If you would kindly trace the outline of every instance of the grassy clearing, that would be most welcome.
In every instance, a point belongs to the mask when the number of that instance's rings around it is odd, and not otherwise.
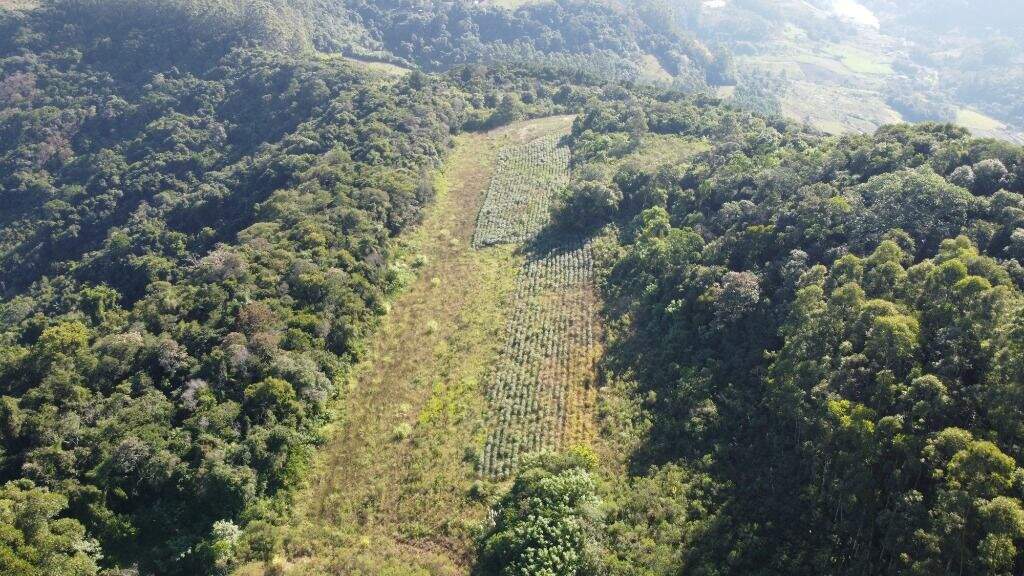
[[[846,44],[829,45],[826,50],[841,61],[843,65],[851,71],[858,74],[881,75],[890,75],[894,73],[889,61],[874,53]]]
[[[0,9],[19,10],[25,10],[33,8],[39,5],[37,0],[0,0]]]
[[[640,61],[641,67],[639,76],[640,82],[657,83],[671,83],[674,79],[671,73],[667,71],[656,57],[650,54],[645,54]]]
[[[462,575],[468,573],[475,533],[487,515],[489,501],[478,494],[475,456],[484,442],[487,407],[482,382],[500,347],[509,301],[522,260],[512,247],[497,247],[482,251],[472,249],[471,240],[478,211],[500,147],[567,131],[572,119],[560,117],[515,125],[487,135],[463,135],[439,181],[439,195],[421,227],[406,240],[404,260],[410,269],[418,268],[407,289],[396,299],[384,325],[369,345],[369,352],[338,407],[339,419],[327,432],[328,442],[322,449],[307,484],[296,497],[293,516],[279,531],[281,553],[271,566],[246,566],[238,573],[247,576],[275,573],[294,575]]]
[[[534,4],[543,0],[488,0],[490,4],[496,5],[510,9],[515,9],[525,5]]]
[[[716,87],[715,91],[715,95],[720,98],[725,99],[730,99],[734,97],[737,88],[734,84],[733,86],[722,86]]]
[[[413,70],[398,65],[389,63],[359,59],[347,56],[346,60],[355,64],[355,65],[368,71],[382,73],[389,76],[401,77],[409,74]]]
[[[998,131],[1007,128],[1004,124],[995,119],[974,110],[967,108],[960,108],[957,112],[956,123],[973,131],[978,131],[982,132],[989,131]]]
[[[343,55],[335,53],[319,53],[318,56],[322,61],[339,61],[347,63],[368,72],[377,73],[386,77],[399,78],[412,72],[412,70],[395,64]]]
[[[638,150],[628,156],[623,160],[647,168],[675,162],[682,162],[699,153],[710,150],[712,146],[709,142],[693,138],[670,134],[647,134],[644,138]]]
[[[829,82],[843,81],[849,79],[851,70],[833,55],[816,52],[806,52],[801,50],[793,55],[792,61],[800,65],[801,74],[806,78],[810,75],[809,72],[817,72],[817,75],[829,77]]]
[[[889,107],[879,94],[870,90],[860,90],[832,85],[823,85],[804,82],[793,82],[789,91],[782,100],[782,111],[785,116],[807,123],[828,133],[872,132],[880,126],[901,121],[901,116]]]
[[[702,152],[709,151],[712,147],[711,143],[703,139],[672,134],[657,134],[649,133],[644,135],[640,145],[636,148],[620,154],[612,155],[602,161],[609,178],[622,166],[633,166],[643,169],[648,169],[671,163],[683,163],[693,156]],[[628,135],[624,133],[614,133],[623,142],[628,141]]]
[[[968,129],[976,136],[1008,140],[1019,144],[1024,143],[1024,133],[1018,132],[1000,121],[973,109],[967,108],[960,108],[957,112],[955,123]]]

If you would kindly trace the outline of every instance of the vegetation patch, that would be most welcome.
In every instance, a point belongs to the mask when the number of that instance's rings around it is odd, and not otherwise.
[[[491,428],[480,464],[481,474],[492,477],[503,478],[515,472],[520,456],[544,450],[556,450],[565,445],[574,408],[591,385],[597,356],[596,339],[593,254],[588,243],[576,246],[560,246],[547,252],[529,254],[517,280],[504,347],[487,381],[487,393],[491,408]]]
[[[664,68],[656,56],[649,54],[644,54],[641,59],[641,67],[639,76],[639,80],[643,82],[656,83],[671,83],[674,78],[671,73]]]
[[[569,159],[568,148],[559,145],[559,136],[553,135],[534,140],[524,145],[515,145],[502,149],[498,156],[496,168],[478,217],[477,226],[473,239],[473,245],[478,248],[497,244],[522,243],[533,237],[548,221],[552,198],[568,183],[568,169]]]
[[[891,64],[879,54],[871,52],[846,44],[836,44],[828,46],[827,51],[836,57],[851,71],[857,74],[886,75],[894,74]]]
[[[1024,134],[1015,132],[1002,122],[978,111],[970,108],[959,108],[956,113],[955,123],[968,129],[974,134],[981,137],[1008,138],[1019,143],[1024,143]]]

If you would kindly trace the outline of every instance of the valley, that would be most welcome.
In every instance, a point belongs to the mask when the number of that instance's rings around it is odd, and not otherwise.
[[[769,30],[724,38],[734,49],[740,79],[767,73],[778,80],[774,90],[782,115],[832,134],[872,132],[881,125],[926,119],[954,122],[968,128],[977,135],[1024,142],[1024,127],[997,120],[979,110],[978,104],[958,95],[949,80],[957,58],[971,59],[973,48],[971,39],[950,40],[946,46],[932,46],[925,35],[902,28],[887,11],[881,17],[864,3],[852,1],[810,2],[786,1],[771,9],[730,3],[702,4],[703,19],[713,27],[721,21],[723,29],[750,17]],[[1017,58],[1011,52],[1006,58]]]

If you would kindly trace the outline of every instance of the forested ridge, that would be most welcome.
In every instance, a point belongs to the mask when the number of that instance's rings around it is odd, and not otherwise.
[[[570,135],[544,137],[507,151],[507,172],[491,177],[496,196],[482,210],[472,248],[485,257],[494,244],[520,242],[527,259],[497,383],[511,419],[454,463],[479,476],[464,498],[493,510],[486,521],[467,527],[454,518],[444,529],[474,538],[473,571],[489,575],[898,574],[1012,575],[1024,571],[1024,428],[1024,327],[1024,149],[946,124],[894,125],[863,135],[827,136],[798,124],[725,105],[706,91],[733,80],[730,56],[684,33],[656,1],[631,7],[578,0],[529,3],[512,10],[478,2],[47,0],[36,6],[0,7],[0,574],[223,574],[254,565],[267,574],[308,573],[281,563],[282,548],[303,554],[303,542],[281,532],[330,421],[344,417],[345,393],[371,337],[408,281],[404,239],[423,220],[456,135],[559,114],[575,115]],[[595,434],[578,444],[556,445],[562,429],[534,430],[536,402],[519,390],[549,385],[556,369],[532,355],[530,381],[512,359],[548,347],[595,400]],[[674,78],[673,88],[637,84],[643,59],[652,58]],[[577,400],[558,395],[548,408],[562,420]],[[431,534],[394,534],[402,545],[432,544]],[[403,74],[374,73],[370,60],[406,66]],[[597,296],[604,329],[596,336],[589,325]],[[416,443],[415,430],[397,428],[392,441]],[[527,454],[529,442],[561,449]],[[380,573],[371,562],[352,573]]]
[[[609,320],[616,327],[606,361],[609,374],[633,396],[639,429],[628,487],[613,489],[607,524],[613,573],[788,574],[1012,574],[1020,571],[1024,519],[1019,425],[1021,382],[1016,370],[1023,273],[1019,259],[1024,149],[996,141],[972,139],[964,130],[945,125],[892,126],[871,135],[821,139],[797,128],[742,115],[719,115],[655,97],[630,104],[589,106],[574,129],[576,163],[603,162],[617,153],[605,143],[635,131],[640,107],[651,132],[713,136],[715,148],[681,165],[623,168],[578,182],[565,204],[565,226],[587,221],[596,231],[604,222],[604,292]],[[606,199],[599,211],[569,210],[577,196]]]
[[[389,237],[414,224],[433,191],[425,172],[439,164],[451,133],[469,110],[461,93],[437,82],[378,82],[346,64],[236,44],[230,24],[156,4],[124,4],[140,10],[137,19],[118,11],[83,19],[79,3],[56,3],[28,15],[5,13],[0,155],[2,168],[3,386],[1,473],[12,496],[32,504],[15,517],[68,514],[80,521],[98,545],[70,542],[38,558],[35,524],[13,535],[12,573],[90,573],[89,565],[138,566],[143,573],[203,573],[218,565],[218,538],[236,538],[238,518],[296,481],[325,416],[324,407],[358,353],[362,337],[383,311],[395,278],[389,267]],[[60,493],[68,509],[33,495],[33,484]],[[180,34],[193,40],[175,51]]]
[[[479,63],[541,62],[561,68],[567,76],[571,70],[580,70],[621,80],[635,80],[638,74],[638,62],[644,54],[652,54],[670,75],[691,86],[723,84],[730,82],[730,62],[724,53],[711,51],[694,38],[671,26],[661,11],[628,11],[608,3],[568,0],[556,2],[527,3],[513,11],[476,3],[393,0],[377,2],[359,0],[351,8],[373,39],[393,57],[433,70],[447,68],[454,64]]]

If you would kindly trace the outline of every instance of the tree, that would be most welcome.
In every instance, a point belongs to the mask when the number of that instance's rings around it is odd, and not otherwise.
[[[523,118],[524,108],[522,101],[519,95],[514,93],[508,93],[503,96],[498,105],[488,122],[490,127],[495,127],[508,124]]]
[[[858,194],[865,206],[854,227],[853,233],[856,245],[866,247],[874,245],[893,229],[903,230],[911,235],[918,250],[926,253],[935,250],[942,240],[954,237],[964,232],[970,215],[977,206],[977,201],[969,192],[951,184],[930,170],[920,169],[894,172],[876,176],[857,189]]]
[[[983,195],[990,195],[996,192],[1004,185],[1009,173],[1006,167],[1000,159],[987,159],[978,162],[973,167],[973,172],[975,176],[974,189],[976,193]]]
[[[560,201],[554,207],[552,217],[554,224],[568,230],[585,232],[601,226],[607,223],[616,216],[622,196],[618,189],[596,181],[584,181],[572,185],[563,194]]]
[[[58,516],[67,507],[68,501],[65,497],[35,486],[31,481],[22,480],[15,482],[9,482],[0,489],[0,574],[14,576],[90,576],[98,574],[99,547],[96,542],[86,537],[85,529],[78,521]]]
[[[491,576],[589,576],[598,574],[597,496],[595,483],[591,473],[594,463],[592,456],[580,451],[559,455],[547,453],[536,455],[524,463],[510,491],[497,505],[495,524],[484,536],[480,544],[480,559],[476,569],[477,574]]]

